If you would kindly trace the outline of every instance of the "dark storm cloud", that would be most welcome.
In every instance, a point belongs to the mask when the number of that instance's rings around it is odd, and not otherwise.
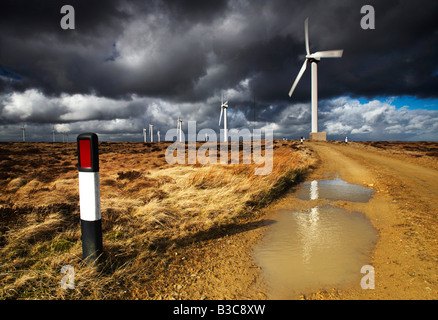
[[[69,1],[76,11],[76,30],[63,31],[59,25],[63,1],[2,1],[0,8],[1,45],[0,64],[22,79],[14,83],[2,84],[2,89],[11,88],[22,90],[29,88],[39,88],[48,94],[73,93],[91,93],[115,97],[132,93],[184,101],[201,101],[219,90],[233,87],[246,78],[250,78],[250,90],[257,99],[263,101],[288,101],[287,92],[297,73],[304,58],[303,19],[310,16],[310,35],[311,51],[344,48],[343,59],[326,59],[321,62],[319,76],[321,98],[346,94],[361,96],[389,94],[416,94],[426,97],[436,96],[438,60],[436,53],[438,44],[435,20],[438,4],[433,1],[366,1],[376,7],[376,30],[361,30],[360,25],[362,1],[212,1],[97,1]],[[309,86],[301,85],[294,97],[298,102],[308,100]],[[220,69],[219,76],[209,73],[215,65]],[[202,85],[205,80],[210,86]],[[307,74],[303,81],[309,80]]]
[[[211,1],[167,0],[139,1],[129,0],[87,1],[22,1],[2,0],[0,4],[0,123],[5,124],[26,121],[37,123],[74,123],[73,128],[87,127],[80,121],[104,121],[96,126],[107,132],[124,132],[124,124],[140,131],[146,118],[168,128],[174,126],[165,122],[180,115],[213,128],[217,126],[220,95],[222,91],[230,101],[230,125],[241,125],[247,122],[260,127],[275,122],[281,135],[286,135],[289,126],[303,131],[302,135],[309,130],[310,70],[305,73],[291,99],[287,94],[305,58],[304,19],[309,16],[310,51],[345,49],[342,59],[323,59],[318,65],[318,92],[321,103],[321,121],[334,131],[366,133],[370,124],[367,119],[359,128],[350,128],[351,123],[338,127],[325,112],[323,100],[342,96],[363,97],[411,95],[437,98],[438,76],[438,28],[435,22],[438,15],[438,2],[425,0],[350,1],[342,0]],[[361,7],[367,4],[375,6],[376,30],[364,30],[360,28]],[[67,3],[75,8],[76,30],[61,30],[61,7]],[[79,102],[74,99],[80,96],[84,99]]]
[[[0,6],[1,10],[1,19],[0,23],[2,30],[13,36],[21,36],[25,38],[36,36],[41,33],[47,33],[57,35],[59,41],[75,34],[64,33],[60,26],[60,18],[64,15],[60,13],[61,7],[67,4],[73,6],[77,14],[75,18],[79,30],[82,30],[81,34],[92,34],[96,35],[109,32],[108,28],[113,26],[114,22],[129,17],[123,12],[119,0],[107,0],[104,5],[101,1],[87,1],[73,0],[69,1],[53,0],[35,1],[21,0],[11,1],[7,0],[1,2]]]
[[[67,2],[75,8],[76,30],[62,30],[60,26],[62,1],[3,1],[0,5],[0,27],[2,31],[0,35],[0,66],[21,77],[21,81],[11,84],[2,83],[2,89],[11,88],[21,90],[28,88],[38,88],[48,94],[93,92],[107,96],[118,96],[131,93],[160,96],[186,92],[191,89],[191,84],[205,72],[203,62],[205,58],[202,46],[203,39],[179,42],[178,38],[194,25],[205,20],[210,24],[212,16],[226,8],[226,3],[222,1],[207,2],[181,1],[108,1],[104,3],[97,1],[73,1]],[[133,66],[115,63],[120,54],[117,42],[121,38],[129,41],[128,46],[132,45],[132,50],[144,51],[144,57]],[[147,63],[148,49],[157,50],[158,58],[154,67]],[[160,47],[146,48],[148,43],[156,44]],[[122,44],[126,50],[126,43],[122,39]]]
[[[3,87],[23,90],[30,88],[38,88],[48,94],[58,95],[62,93],[88,92],[93,89],[98,90],[98,84],[91,74],[98,71],[96,64],[106,55],[110,54],[112,39],[108,35],[120,33],[121,27],[117,23],[128,16],[119,11],[117,1],[106,1],[105,5],[97,1],[68,1],[70,5],[74,6],[76,15],[76,30],[67,31],[60,28],[60,22],[62,15],[60,11],[65,2],[49,0],[47,1],[1,1],[0,6],[0,27],[2,31],[0,35],[0,64],[21,78],[21,81]]]

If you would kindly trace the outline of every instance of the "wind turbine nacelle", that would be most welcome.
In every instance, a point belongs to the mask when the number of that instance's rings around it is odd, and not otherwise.
[[[311,63],[313,59],[315,61],[318,62],[322,59],[319,57],[315,57],[312,55],[306,55],[306,59],[310,61]]]

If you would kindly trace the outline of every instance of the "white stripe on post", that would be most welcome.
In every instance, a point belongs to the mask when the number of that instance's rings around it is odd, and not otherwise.
[[[78,161],[79,181],[79,189],[80,211],[83,255],[83,259],[90,263],[95,263],[101,255],[103,251],[101,223],[100,196],[99,169],[98,144],[98,136],[94,133],[82,133],[77,138]]]
[[[80,212],[81,220],[92,221],[101,220],[100,201],[100,193],[99,172],[83,172],[79,171],[79,186],[80,208]]]

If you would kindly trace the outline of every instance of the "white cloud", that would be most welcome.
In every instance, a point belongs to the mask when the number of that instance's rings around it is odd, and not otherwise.
[[[333,100],[322,102],[322,113],[324,116],[322,123],[323,129],[327,131],[328,136],[333,135],[353,135],[356,139],[365,140],[415,140],[417,139],[436,140],[438,136],[438,126],[435,125],[438,120],[438,111],[421,109],[411,110],[406,106],[397,109],[392,103],[394,99],[388,99],[385,101],[373,100],[363,104],[359,100],[346,97],[341,97]]]
[[[330,134],[347,134],[352,131],[353,127],[349,125],[346,125],[342,123],[338,122],[330,121],[331,122],[326,122],[325,127],[326,127],[326,131]]]
[[[404,127],[398,124],[396,125],[390,126],[385,128],[384,130],[387,132],[391,134],[400,134],[404,132]]]
[[[22,93],[12,92],[14,93],[3,95],[0,100],[2,108],[1,113],[2,118],[18,121],[25,121],[30,118],[37,118],[42,121],[46,113],[49,114],[57,111],[57,103],[50,100],[39,91],[34,89],[30,89]]]
[[[68,111],[60,117],[60,120],[65,121],[75,121],[93,119],[97,117],[105,117],[104,114],[112,115],[112,114],[116,115],[128,105],[130,101],[122,101],[99,97],[91,95],[84,95],[80,94],[70,95],[63,94],[61,97],[54,100],[60,105],[65,106]]]
[[[26,121],[29,133],[33,131],[35,138],[39,135],[50,141],[53,124],[57,132],[79,133],[85,131],[92,131],[106,134],[109,139],[116,140],[126,134],[131,134],[140,141],[142,129],[150,122],[163,132],[176,126],[176,120],[179,115],[183,118],[183,129],[189,120],[197,122],[198,129],[207,128],[219,131],[218,121],[220,110],[220,96],[211,96],[206,103],[175,103],[161,99],[156,99],[132,95],[124,99],[114,99],[81,94],[70,95],[66,94],[57,97],[46,96],[38,90],[32,89],[20,93],[16,92],[0,95],[0,120],[4,123],[16,123],[10,126],[14,139],[19,140],[19,125]],[[374,100],[364,103],[348,97],[339,98],[320,102],[319,117],[319,127],[321,131],[326,131],[329,139],[343,139],[346,135],[355,140],[438,140],[438,111],[425,109],[410,110],[408,106],[396,109],[391,100],[382,101]],[[247,113],[233,105],[233,100],[243,98],[248,94],[247,81],[242,81],[236,89],[225,91],[230,98],[228,113],[229,129],[238,128],[273,128],[275,137],[297,138],[301,136],[307,136],[310,131],[310,104],[294,104],[282,107],[273,105],[263,108],[259,105],[255,111],[257,119],[254,124],[252,111]],[[4,128],[4,139],[10,136]]]
[[[360,128],[356,128],[352,130],[351,129],[351,134],[358,134],[365,133],[369,133],[373,131],[372,127],[368,125],[364,125]]]

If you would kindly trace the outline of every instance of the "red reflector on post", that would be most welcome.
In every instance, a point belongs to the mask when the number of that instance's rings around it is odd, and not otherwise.
[[[99,161],[98,140],[98,136],[94,133],[83,133],[78,136],[77,139],[78,166],[78,170],[84,172],[99,172]]]
[[[90,140],[79,140],[80,163],[80,167],[85,168],[91,168],[91,147]]]

